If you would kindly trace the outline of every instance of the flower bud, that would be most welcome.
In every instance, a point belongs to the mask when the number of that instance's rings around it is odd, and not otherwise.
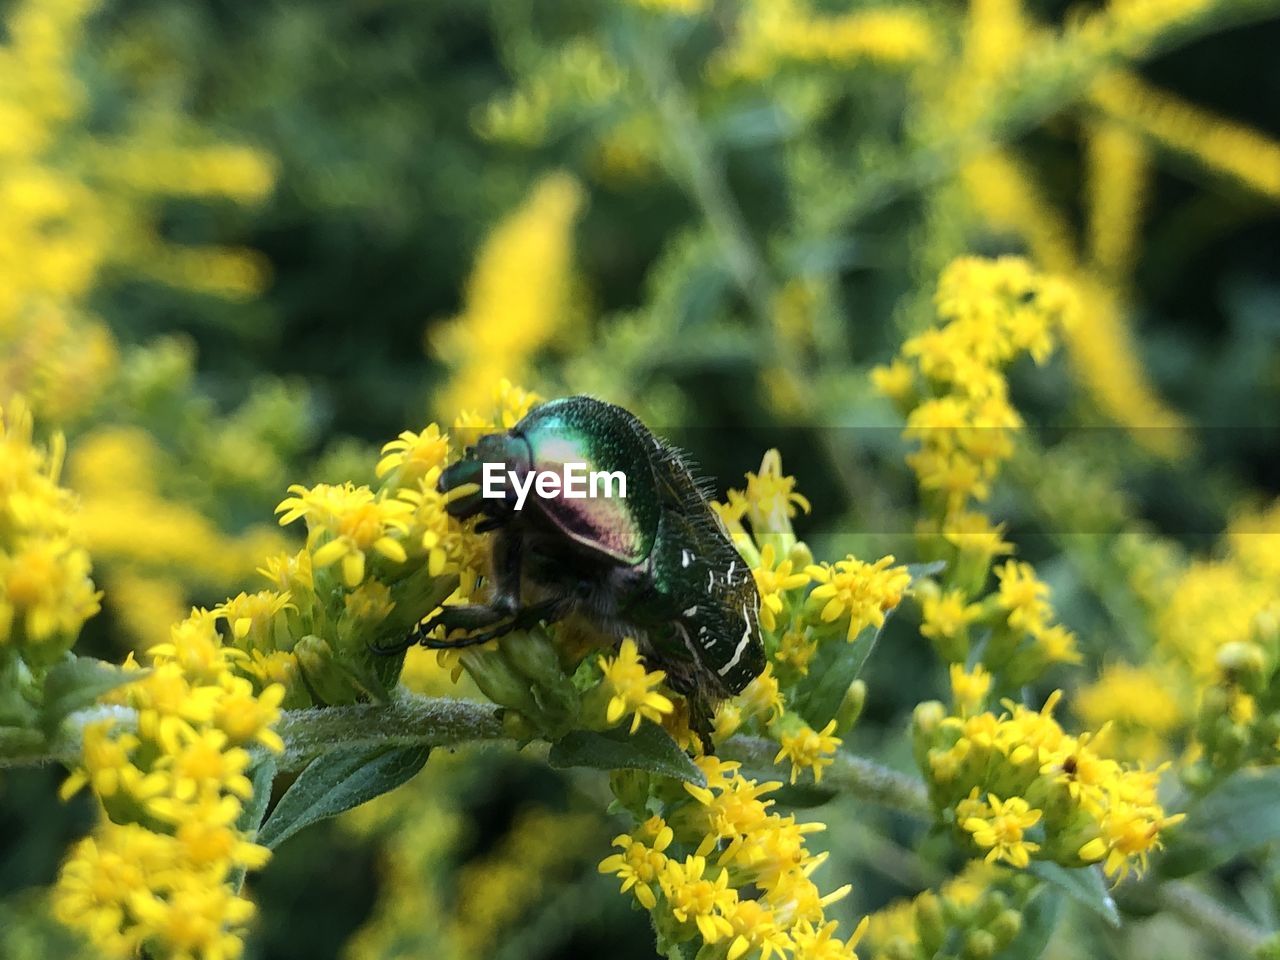
[[[856,678],[850,685],[836,714],[837,728],[837,735],[844,736],[853,728],[865,705],[867,689],[865,681]]]
[[[1023,920],[1021,915],[1017,910],[1009,909],[1001,912],[991,923],[987,929],[996,941],[997,948],[1002,949],[1008,945],[1021,932]]]
[[[932,955],[940,949],[946,936],[947,926],[942,907],[937,895],[930,891],[925,891],[915,899],[915,911],[916,927],[918,935],[927,955]]]
[[[305,686],[319,705],[334,705],[356,703],[360,698],[360,692],[349,675],[335,658],[332,648],[325,639],[309,634],[299,640],[293,651]]]
[[[548,715],[561,723],[577,717],[581,704],[579,693],[564,672],[555,646],[544,630],[536,629],[531,631],[508,634],[498,641],[501,654],[516,673],[529,681],[531,693]]]
[[[1264,651],[1256,643],[1242,642],[1229,642],[1218,650],[1215,663],[1228,679],[1239,684],[1251,693],[1259,692],[1266,665],[1266,657]]]
[[[515,671],[500,651],[478,647],[470,647],[461,652],[460,660],[477,687],[493,702],[510,708],[522,714],[537,726],[542,718],[542,712],[533,696],[530,682]]]
[[[963,957],[967,960],[988,960],[995,955],[998,948],[995,936],[987,930],[975,930],[969,932],[964,942]]]

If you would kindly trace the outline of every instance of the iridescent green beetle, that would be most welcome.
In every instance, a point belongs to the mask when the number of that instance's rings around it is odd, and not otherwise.
[[[442,492],[482,483],[485,463],[498,464],[514,480],[535,472],[564,472],[565,464],[584,464],[589,471],[620,472],[626,477],[626,497],[529,496],[519,511],[511,483],[501,499],[467,491],[450,502],[449,512],[458,518],[481,517],[476,530],[492,531],[493,598],[485,604],[448,607],[418,628],[408,639],[436,649],[480,643],[514,630],[577,615],[616,639],[632,635],[651,664],[665,669],[672,687],[689,699],[695,729],[706,732],[715,703],[740,691],[765,668],[765,656],[758,625],[759,599],[753,576],[708,503],[708,491],[697,481],[679,451],[653,435],[636,417],[621,407],[581,395],[538,405],[508,432],[486,435],[443,472],[438,485]],[[475,631],[462,638],[434,639],[428,635],[437,627]]]

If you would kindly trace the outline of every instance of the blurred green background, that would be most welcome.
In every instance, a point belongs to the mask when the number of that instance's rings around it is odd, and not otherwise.
[[[254,586],[254,545],[287,483],[367,479],[381,442],[485,399],[475,384],[507,375],[546,395],[589,391],[626,404],[683,442],[724,490],[774,445],[816,507],[797,531],[830,554],[910,553],[915,482],[902,462],[897,417],[866,379],[929,314],[931,282],[947,259],[961,253],[1029,252],[1051,271],[1042,231],[1012,229],[964,187],[963,165],[990,149],[1015,154],[1044,216],[1070,233],[1080,275],[1103,279],[1129,332],[1105,347],[1139,359],[1147,390],[1188,429],[1178,457],[1141,437],[1182,428],[1125,418],[1065,360],[1015,375],[1016,397],[1063,476],[1101,477],[1119,493],[1125,519],[1192,549],[1210,547],[1234,505],[1278,494],[1280,374],[1280,18],[1267,3],[1209,4],[1105,51],[1071,46],[1071,25],[1109,12],[1102,4],[935,2],[902,5],[906,53],[842,42],[834,20],[869,7],[860,3],[314,0],[306,3],[119,0],[86,12],[60,48],[82,91],[73,110],[50,113],[53,135],[0,146],[0,174],[17,211],[19,172],[53,170],[86,187],[58,217],[102,216],[88,281],[60,291],[61,320],[0,309],[0,369],[70,441],[69,478],[93,509],[119,509],[117,461],[87,455],[135,427],[152,437],[155,498],[188,514],[139,507],[166,530],[193,512],[218,536],[148,561],[105,532],[92,550],[107,609],[86,627],[84,649],[115,658],[156,638],[170,614]],[[603,785],[495,749],[437,758],[383,810],[316,827],[288,842],[251,888],[262,912],[249,957],[652,957],[648,925],[595,869],[613,831],[598,802]],[[90,825],[88,801],[54,804],[57,771],[0,773],[0,924],[10,942],[69,950],[41,917],[40,897],[67,845]],[[840,913],[853,918],[936,881],[948,853],[897,816],[844,799],[819,808],[833,852],[826,882],[855,884]],[[1072,520],[1035,511],[1036,479],[1000,490],[993,511],[1055,587],[1058,606],[1095,665],[1109,658],[1116,627],[1087,572],[1055,537]],[[869,705],[851,746],[905,764],[904,716],[941,688],[943,672],[908,624],[897,624],[871,664]],[[1146,83],[1256,137],[1224,147],[1253,173],[1105,109],[1090,92],[1107,70],[1126,63]],[[274,183],[199,190],[132,184],[104,143],[156,150],[247,146]],[[1055,947],[1061,956],[1194,956],[1211,949],[1155,921],[1139,943],[1080,924],[1078,940]],[[247,281],[219,282],[209,262],[159,277],[155,249],[233,249]],[[1132,182],[1109,183],[1095,137],[1107,122],[1128,130],[1142,155]],[[0,127],[44,96],[21,56],[0,62]],[[415,940],[385,933],[411,884],[436,891]],[[27,275],[39,256],[14,239],[0,254],[0,280]],[[979,63],[971,38],[978,24],[1004,23],[1012,40]],[[503,357],[508,307],[545,325]],[[770,41],[770,30],[808,20],[830,41]],[[1271,867],[1222,877],[1226,887],[1275,884]],[[14,18],[33,4],[7,1],[2,46],[21,45]],[[105,329],[112,343],[96,366],[77,352]],[[524,211],[503,256],[489,239]],[[488,248],[498,294],[476,279]],[[1101,234],[1129,249],[1107,263]],[[40,222],[36,248],[66,227]]]

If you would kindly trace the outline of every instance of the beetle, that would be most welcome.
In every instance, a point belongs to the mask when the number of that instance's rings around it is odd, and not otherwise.
[[[578,616],[611,638],[634,637],[647,661],[665,670],[672,688],[687,697],[694,729],[706,734],[716,702],[741,692],[766,666],[758,622],[759,597],[752,573],[710,505],[708,483],[697,479],[680,451],[658,437],[625,408],[586,396],[573,396],[538,405],[507,432],[483,435],[439,476],[438,490],[455,493],[446,510],[457,519],[478,518],[477,531],[491,531],[492,597],[487,603],[445,607],[408,636],[405,647],[418,643],[438,650],[482,643],[511,631]],[[626,476],[626,498],[531,496],[519,511],[513,490],[531,472],[563,471],[567,463]],[[499,464],[512,481],[503,497],[484,497],[479,486],[487,464]],[[439,627],[445,627],[445,640],[430,636]],[[448,637],[457,630],[469,631],[464,637]]]

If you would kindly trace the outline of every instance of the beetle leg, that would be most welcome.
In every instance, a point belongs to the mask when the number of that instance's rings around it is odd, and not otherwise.
[[[490,627],[502,620],[517,615],[521,583],[522,543],[520,533],[504,526],[498,528],[492,543],[492,557],[494,596],[490,603],[446,606],[429,619],[416,625],[399,644],[387,647],[374,647],[375,652],[388,655],[402,652],[419,643],[430,649],[446,649],[471,646],[492,638],[486,634],[481,634],[449,639],[446,634],[458,630],[470,631]],[[446,640],[429,639],[429,634],[442,625],[445,629]],[[498,635],[515,627],[505,627]]]
[[[438,640],[424,635],[440,621],[440,615],[423,625],[419,642],[428,649],[451,649],[481,644],[518,630],[527,630],[541,623],[552,623],[567,615],[570,605],[561,600],[547,600],[521,609],[511,616],[507,621],[484,631],[457,638]],[[448,608],[449,610],[466,611],[473,608],[465,607]],[[482,611],[491,612],[491,608],[478,607]]]

